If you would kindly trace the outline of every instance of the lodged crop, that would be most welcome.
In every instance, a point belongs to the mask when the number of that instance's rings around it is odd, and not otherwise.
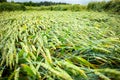
[[[68,12],[50,11],[36,11],[32,12],[32,11],[23,12],[19,11],[14,11],[16,12],[6,12],[0,13],[0,79],[5,79],[12,80],[10,79],[18,80],[22,80],[20,79],[27,80],[119,80],[120,78],[120,30],[120,16],[111,14],[94,12],[85,12],[87,11],[79,12],[74,12],[66,11]]]

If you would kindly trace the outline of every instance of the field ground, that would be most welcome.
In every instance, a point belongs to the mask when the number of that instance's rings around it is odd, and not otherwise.
[[[34,79],[41,80],[120,80],[120,15],[108,14],[109,13],[100,12],[102,13],[96,12],[91,12],[83,11],[79,12],[63,11],[23,11],[25,12],[20,11],[16,11],[14,12],[4,12],[0,13],[0,69],[0,74],[1,78],[0,79],[10,79],[14,78],[15,80],[19,79],[32,80],[36,80]]]

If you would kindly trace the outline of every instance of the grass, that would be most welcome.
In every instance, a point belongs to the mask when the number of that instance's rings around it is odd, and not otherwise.
[[[27,11],[28,10],[32,10],[43,11],[47,10],[45,11],[71,11],[75,12],[79,11],[83,11],[87,10],[87,6],[79,5],[75,4],[77,5],[66,4],[68,5],[55,5],[47,6],[43,6],[39,7],[38,5],[38,7],[32,6],[26,6]]]
[[[92,80],[90,79],[99,80],[97,79],[104,80],[119,80],[120,78],[120,66],[119,68],[120,60],[120,36],[119,32],[120,28],[120,16],[118,15],[104,13],[94,12],[89,12],[85,11],[79,12],[63,11],[65,12],[59,11],[33,11],[35,12],[29,11],[24,12],[20,11],[17,11],[13,12],[4,12],[0,13],[0,64],[0,79],[6,79],[10,80],[12,79],[19,80],[17,79],[31,80],[56,80],[54,79],[61,80]]]

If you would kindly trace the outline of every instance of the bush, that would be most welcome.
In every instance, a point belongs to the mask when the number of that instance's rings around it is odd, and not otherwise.
[[[21,4],[9,3],[0,3],[0,11],[9,11],[22,10],[26,10],[25,6]]]
[[[104,11],[104,7],[106,3],[107,2],[102,1],[104,2],[90,2],[87,7],[88,10],[99,11]]]
[[[87,8],[88,10],[99,11],[107,11],[120,13],[120,7],[119,3],[120,5],[120,0],[112,0],[108,2],[103,2],[105,1],[101,2],[92,2],[88,4]]]
[[[79,5],[75,4],[77,5],[72,5],[71,7],[71,11],[77,11],[86,10],[86,6]]]
[[[54,6],[50,6],[51,11],[65,11],[70,10],[69,7],[71,5],[56,5]]]
[[[113,0],[111,1],[110,1],[107,3],[106,4],[104,7],[105,10],[110,10],[108,11],[116,12],[120,13],[120,1],[118,0],[119,1],[115,0],[116,1]]]

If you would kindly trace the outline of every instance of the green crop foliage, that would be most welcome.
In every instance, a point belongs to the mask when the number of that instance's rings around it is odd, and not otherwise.
[[[104,13],[105,12],[98,13],[100,12],[91,12],[83,11],[79,12],[63,11],[28,11],[24,12],[20,11],[15,11],[13,12],[4,12],[0,13],[0,80],[56,80],[120,80],[120,17],[119,15]]]

